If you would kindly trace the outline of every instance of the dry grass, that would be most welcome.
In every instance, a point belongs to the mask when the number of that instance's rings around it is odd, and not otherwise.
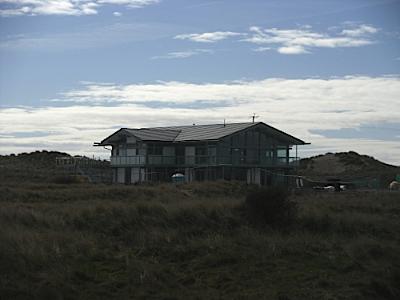
[[[400,205],[398,193],[350,192],[334,194],[302,193],[290,197],[297,202],[299,210],[295,224],[285,229],[254,226],[243,208],[244,199],[251,188],[234,182],[227,182],[176,186],[171,185],[149,186],[117,186],[78,184],[41,184],[9,185],[0,187],[0,299],[253,299],[399,299],[400,261],[398,255],[400,248]]]

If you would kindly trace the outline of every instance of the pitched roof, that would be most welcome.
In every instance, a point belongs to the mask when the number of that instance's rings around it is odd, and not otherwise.
[[[229,124],[220,124],[200,125],[182,126],[164,127],[152,128],[158,130],[177,130],[180,132],[177,136],[174,141],[177,142],[189,141],[208,140],[217,140],[221,138],[255,125],[255,123],[233,123]]]
[[[266,129],[272,133],[286,140],[292,144],[305,144],[305,142],[262,122],[258,122],[254,123],[238,123],[220,124],[200,125],[182,126],[160,127],[148,128],[132,129],[122,128],[96,145],[104,146],[102,145],[109,145],[112,141],[115,135],[122,133],[132,136],[144,141],[180,142],[191,141],[214,140],[218,140],[222,138],[257,125],[265,126]]]
[[[180,134],[180,130],[159,129],[155,128],[143,128],[141,129],[125,129],[126,131],[127,132],[140,139],[141,140],[162,141],[174,141],[179,134]]]

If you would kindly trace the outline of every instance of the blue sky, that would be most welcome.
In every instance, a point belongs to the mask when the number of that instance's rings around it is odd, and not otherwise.
[[[92,143],[107,136],[120,126],[133,127],[191,124],[250,121],[251,114],[257,113],[259,119],[312,143],[301,150],[303,156],[329,152],[354,150],[400,166],[400,1],[370,0],[279,1],[109,0],[0,0],[0,153],[5,154],[44,149],[64,151],[79,154],[107,156],[107,151],[91,147]]]

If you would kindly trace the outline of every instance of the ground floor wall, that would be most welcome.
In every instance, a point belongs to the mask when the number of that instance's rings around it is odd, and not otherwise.
[[[291,183],[291,179],[289,175],[289,170],[285,169],[274,169],[241,167],[221,166],[216,166],[212,167],[186,168],[176,168],[154,167],[149,168],[143,167],[136,167],[114,168],[113,171],[113,183],[132,184],[147,182],[172,182],[172,175],[180,173],[184,176],[185,182],[199,181],[232,180],[242,181],[247,183],[266,186],[277,185],[287,185]]]
[[[113,168],[113,182],[115,183],[130,184],[143,182],[148,181],[148,175],[146,172],[146,168],[138,168],[126,167],[124,168]]]

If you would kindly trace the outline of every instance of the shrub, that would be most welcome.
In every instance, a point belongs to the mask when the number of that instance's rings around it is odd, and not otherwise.
[[[249,193],[246,198],[245,203],[246,210],[250,221],[263,225],[279,226],[291,224],[295,219],[297,214],[297,208],[296,203],[290,200],[289,199],[287,190],[280,187],[270,187],[268,188],[259,188],[254,191]]]

